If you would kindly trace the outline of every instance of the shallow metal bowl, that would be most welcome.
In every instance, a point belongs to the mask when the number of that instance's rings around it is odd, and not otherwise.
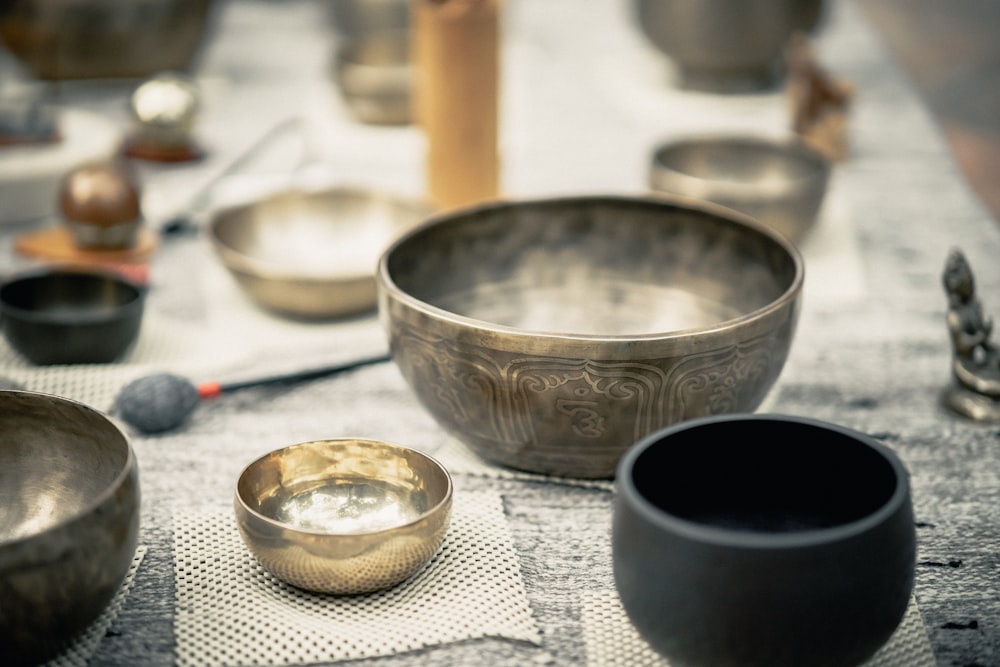
[[[29,392],[0,390],[0,507],[0,635],[3,639],[3,664],[8,665],[37,665],[62,650],[103,612],[124,580],[136,551],[140,498],[136,459],[126,437],[110,420],[95,410],[67,399]]]
[[[59,364],[107,363],[117,360],[131,348],[140,332],[145,307],[145,289],[113,272],[69,267],[54,267],[17,274],[0,286],[0,325],[9,344],[30,361],[38,365]]]
[[[816,27],[823,14],[823,0],[632,0],[633,11],[639,28],[651,44],[671,59],[678,68],[682,85],[687,88],[723,93],[751,91],[770,87],[783,76],[782,58],[791,36],[797,31],[808,31]]]
[[[372,310],[376,301],[374,274],[379,255],[394,238],[429,215],[430,209],[417,202],[358,188],[340,187],[316,191],[288,190],[254,202],[224,208],[214,215],[209,225],[209,236],[219,259],[249,296],[261,306],[279,314],[301,318],[330,318],[350,315]]]
[[[754,410],[766,395],[783,367],[795,331],[803,279],[803,261],[792,243],[744,215],[709,204],[667,199],[593,196],[495,203],[439,216],[400,238],[381,257],[378,274],[380,315],[386,327],[393,358],[418,397],[439,423],[482,457],[507,466],[542,473],[585,478],[610,478],[623,451],[643,436],[666,425],[697,416]]]
[[[828,188],[832,165],[826,156],[794,137],[780,137],[718,134],[682,138],[659,146],[653,152],[649,175],[649,185],[656,191],[707,200],[745,213],[776,230],[795,242],[802,240],[814,226]]]
[[[234,503],[237,522],[243,540],[262,566],[279,579],[306,590],[337,594],[367,593],[394,586],[413,576],[439,551],[451,519],[452,485],[449,473],[435,460],[415,450],[380,441],[357,439],[335,439],[302,443],[277,450],[251,463],[238,478]]]
[[[36,76],[49,80],[68,79],[133,77],[149,76],[167,70],[182,70],[188,68],[211,29],[215,0],[23,0],[10,0],[0,3],[0,41]]]

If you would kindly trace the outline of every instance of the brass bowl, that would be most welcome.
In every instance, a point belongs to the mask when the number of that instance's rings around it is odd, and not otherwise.
[[[916,537],[908,471],[893,450],[869,436],[829,422],[785,415],[726,415],[685,422],[655,433],[629,449],[620,464],[612,522],[612,561],[616,587],[624,608],[639,634],[672,664],[760,667],[779,665],[863,665],[890,638],[905,615],[914,585]]]
[[[0,497],[0,635],[3,639],[3,664],[8,665],[37,665],[65,648],[104,611],[123,582],[136,551],[139,522],[140,496],[136,458],[124,434],[105,416],[83,404],[54,396],[23,391],[1,390],[0,399]]]
[[[287,190],[257,201],[233,206],[218,211],[210,221],[208,233],[218,258],[245,292],[261,307],[282,315],[310,319],[332,318],[356,314],[374,309],[376,301],[374,275],[379,255],[398,234],[421,221],[430,214],[430,209],[420,203],[378,192],[352,187],[335,187],[317,191]]]
[[[0,4],[0,42],[37,77],[49,80],[101,78],[133,78],[149,76],[167,70],[183,70],[189,67],[211,30],[215,0],[29,0],[10,0]]]
[[[238,478],[234,503],[237,522],[242,538],[264,569],[285,582],[310,591],[337,594],[362,594],[392,587],[408,579],[425,566],[439,550],[451,519],[452,483],[447,470],[430,457],[415,450],[379,441],[359,439],[335,439],[296,444],[270,453],[250,464]]]
[[[793,136],[762,136],[731,134],[715,134],[685,137],[662,144],[653,151],[648,182],[655,191],[707,200],[745,213],[778,231],[794,242],[802,241],[813,228],[827,191],[833,165],[825,155]]]
[[[595,196],[494,203],[444,214],[405,234],[386,251],[379,264],[380,310],[394,360],[420,401],[443,427],[485,459],[522,470],[573,477],[609,478],[625,448],[655,429],[697,416],[755,410],[777,379],[790,348],[798,316],[804,269],[800,254],[788,240],[746,216],[711,204],[662,198]]]

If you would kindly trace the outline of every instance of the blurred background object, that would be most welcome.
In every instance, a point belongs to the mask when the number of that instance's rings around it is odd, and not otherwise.
[[[360,122],[382,125],[404,125],[412,120],[411,97],[413,74],[410,62],[410,46],[409,31],[405,29],[381,30],[345,37],[339,41],[335,57],[334,69],[337,82],[345,103],[352,114]]]
[[[165,70],[185,70],[190,66],[208,31],[214,0],[1,0],[0,5],[0,42],[35,76],[44,80],[143,77]]]
[[[858,0],[858,4],[897,57],[939,124],[965,176],[996,220],[1000,221],[1000,112],[1000,35],[1000,3],[995,0],[953,0],[944,4],[933,0]]]
[[[139,335],[145,310],[145,290],[115,271],[54,266],[20,273],[0,286],[0,307],[3,335],[12,347],[33,364],[41,365],[68,364],[102,364],[117,361],[131,349]]]
[[[193,138],[193,127],[200,104],[200,98],[197,84],[193,78],[179,72],[164,72],[148,78],[136,87],[130,99],[129,107],[134,122],[132,132],[126,143],[126,154],[132,157],[165,162],[180,162],[200,158],[201,152]]]
[[[814,227],[827,190],[833,165],[826,155],[794,136],[772,136],[752,134],[717,133],[686,136],[661,144],[654,149],[650,167],[650,185],[654,190],[713,202],[747,214],[799,244]]]
[[[355,38],[379,31],[405,30],[409,26],[410,16],[410,0],[330,0],[327,4],[331,24],[336,34],[341,37]]]
[[[134,246],[141,219],[140,186],[135,175],[125,162],[114,160],[104,160],[85,163],[73,168],[62,181],[59,192],[59,208],[63,222],[67,225],[78,247],[101,249],[122,249]]]
[[[823,0],[632,0],[635,17],[642,32],[653,45],[671,59],[678,69],[682,85],[686,88],[720,93],[743,92],[768,88],[782,78],[782,55],[793,33],[811,31],[819,27],[823,12]]]

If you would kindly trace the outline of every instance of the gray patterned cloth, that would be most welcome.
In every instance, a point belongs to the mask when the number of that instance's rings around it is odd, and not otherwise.
[[[944,409],[939,398],[949,381],[950,352],[941,275],[949,248],[962,248],[973,268],[985,310],[1000,313],[997,226],[969,190],[926,109],[851,0],[835,0],[815,40],[819,59],[858,91],[849,116],[851,156],[837,166],[819,225],[801,247],[808,264],[804,306],[791,356],[763,410],[822,418],[871,434],[897,451],[911,472],[918,538],[915,605],[920,617],[908,617],[909,656],[928,646],[937,664],[966,667],[1000,665],[1000,428],[969,423]],[[615,648],[587,649],[615,612],[609,534],[612,484],[574,483],[497,469],[476,459],[434,425],[391,363],[299,385],[245,390],[200,406],[182,430],[152,437],[129,431],[141,467],[143,559],[109,629],[94,648],[90,665],[234,664],[262,654],[277,664],[296,661],[262,651],[226,652],[227,643],[260,643],[263,638],[227,634],[190,640],[190,582],[178,582],[191,554],[177,520],[200,515],[226,527],[236,477],[244,466],[263,453],[294,442],[348,436],[377,438],[421,448],[445,462],[456,479],[456,504],[467,498],[498,497],[506,525],[493,536],[516,567],[496,574],[511,577],[507,603],[473,631],[424,632],[420,641],[399,644],[410,620],[352,630],[367,647],[290,654],[346,657],[355,665],[568,665],[604,663]],[[690,132],[729,129],[779,133],[788,126],[783,91],[725,97],[679,91],[668,63],[641,39],[624,0],[511,0],[505,4],[502,116],[503,188],[511,198],[590,191],[643,193],[650,150],[657,141]],[[216,31],[200,60],[198,74],[205,101],[196,128],[209,153],[205,162],[183,168],[144,167],[144,211],[151,221],[165,219],[232,157],[284,117],[308,118],[304,146],[279,144],[268,157],[217,188],[214,201],[257,194],[294,174],[415,194],[423,192],[422,138],[415,128],[370,128],[353,123],[337,96],[328,68],[333,37],[321,2],[244,0],[222,4]],[[317,325],[287,322],[256,310],[219,267],[202,235],[165,240],[153,258],[148,312],[139,343],[123,362],[105,367],[34,368],[0,347],[0,374],[33,390],[60,393],[110,411],[117,391],[132,378],[163,369],[206,380],[344,360],[383,350],[385,341],[375,315]],[[63,102],[101,114],[125,127],[122,90],[69,83],[59,91]],[[234,584],[231,595],[212,598],[224,614],[259,613]],[[245,576],[255,576],[245,554],[227,552]],[[478,620],[475,594],[454,602]],[[3,229],[9,269],[24,261],[8,253],[12,234]],[[630,643],[621,654],[642,654]]]

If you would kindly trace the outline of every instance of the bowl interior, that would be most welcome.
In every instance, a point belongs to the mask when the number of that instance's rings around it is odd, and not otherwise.
[[[677,176],[673,184],[685,194],[705,196],[717,191],[720,195],[728,192],[748,194],[752,192],[755,198],[778,196],[805,183],[825,179],[829,168],[819,154],[794,142],[731,138],[710,138],[685,140],[663,146],[654,153],[654,170],[663,170]]]
[[[5,435],[0,440],[0,507],[0,542],[23,538],[43,532],[71,518],[85,513],[100,502],[126,471],[129,460],[129,446],[123,434],[107,419],[95,411],[67,401],[15,391],[0,391],[0,431]]]
[[[34,322],[49,322],[57,324],[92,323],[113,319],[122,315],[124,311],[139,307],[142,296],[140,288],[120,278],[108,274],[55,270],[16,278],[0,287],[0,302],[6,315]]]
[[[762,534],[783,534],[832,528],[856,522],[877,512],[897,493],[902,473],[884,454],[850,433],[807,422],[778,419],[757,418],[716,420],[679,428],[648,445],[628,465],[628,475],[638,494],[664,515],[710,528]]]
[[[451,495],[451,480],[446,470],[431,458],[417,451],[383,442],[346,439],[303,443],[268,454],[247,467],[237,482],[237,498],[250,511],[293,530],[330,535],[350,535],[378,532],[413,523],[448,501]]]
[[[748,315],[773,303],[801,281],[801,264],[795,251],[772,233],[746,218],[721,214],[709,205],[702,208],[644,199],[586,198],[492,206],[444,217],[407,235],[388,250],[384,258],[386,278],[408,297],[451,315],[516,330],[586,336],[631,336],[702,330]]]
[[[401,231],[421,220],[428,212],[420,205],[362,190],[343,189],[312,192],[287,191],[250,204],[233,207],[220,212],[212,221],[210,232],[223,261],[230,267],[261,276],[331,278],[346,276],[373,275],[378,256]]]

